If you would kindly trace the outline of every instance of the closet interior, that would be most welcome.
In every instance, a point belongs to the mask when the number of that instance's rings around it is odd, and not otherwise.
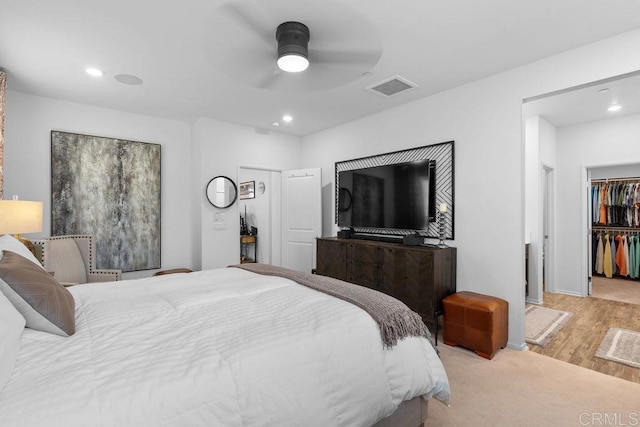
[[[634,280],[640,280],[640,177],[636,178],[600,179],[591,181],[591,190],[592,254],[592,271],[594,276]]]

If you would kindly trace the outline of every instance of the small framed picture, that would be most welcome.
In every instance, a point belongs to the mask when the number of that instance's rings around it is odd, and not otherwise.
[[[239,188],[239,197],[241,200],[246,199],[251,199],[255,198],[255,181],[250,181],[246,182],[240,183]]]

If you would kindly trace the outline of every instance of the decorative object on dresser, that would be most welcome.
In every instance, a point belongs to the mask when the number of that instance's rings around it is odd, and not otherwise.
[[[161,268],[161,145],[127,140],[51,131],[51,232],[53,236],[92,234],[97,238],[96,265],[101,268],[118,269],[126,272]]]
[[[96,269],[96,244],[93,235],[50,236],[48,239],[35,242],[38,249],[39,258],[46,270],[53,274],[57,281],[66,286],[87,283],[117,281],[122,279],[122,271],[117,269]]]
[[[403,302],[411,309],[421,315],[430,328],[434,328],[437,336],[437,319],[442,309],[442,300],[448,295],[456,292],[456,247],[441,248],[420,246],[406,246],[399,243],[393,243],[354,239],[317,238],[317,261],[316,273],[375,289],[393,296]]]
[[[0,234],[13,234],[15,238],[24,244],[31,252],[35,257],[36,253],[36,249],[33,243],[29,240],[20,236],[20,233],[26,233],[41,232],[43,228],[43,202],[18,200],[17,196],[13,196],[13,200],[0,200]]]
[[[447,247],[444,241],[446,237],[446,222],[447,204],[443,202],[440,205],[438,211],[438,234],[439,240],[438,247],[443,248]]]
[[[445,344],[452,346],[460,345],[473,350],[479,355],[491,360],[499,348],[506,348],[508,337],[508,302],[499,298],[466,291],[462,291],[445,298],[443,302],[443,340]]]

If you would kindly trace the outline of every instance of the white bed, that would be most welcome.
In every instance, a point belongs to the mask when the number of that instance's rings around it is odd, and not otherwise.
[[[76,331],[70,338],[26,328],[22,333],[16,365],[0,396],[0,425],[9,426],[370,426],[393,413],[402,402],[420,396],[448,401],[449,388],[444,368],[427,338],[407,337],[389,350],[383,347],[377,323],[364,311],[352,304],[279,277],[263,276],[233,267],[185,274],[175,274],[118,282],[80,285],[69,288],[75,301]]]

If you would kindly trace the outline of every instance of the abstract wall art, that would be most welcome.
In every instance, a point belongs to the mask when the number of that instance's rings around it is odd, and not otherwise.
[[[51,131],[51,235],[93,234],[96,238],[96,262],[98,268],[119,269],[125,272],[161,268],[161,145],[57,131]]]

